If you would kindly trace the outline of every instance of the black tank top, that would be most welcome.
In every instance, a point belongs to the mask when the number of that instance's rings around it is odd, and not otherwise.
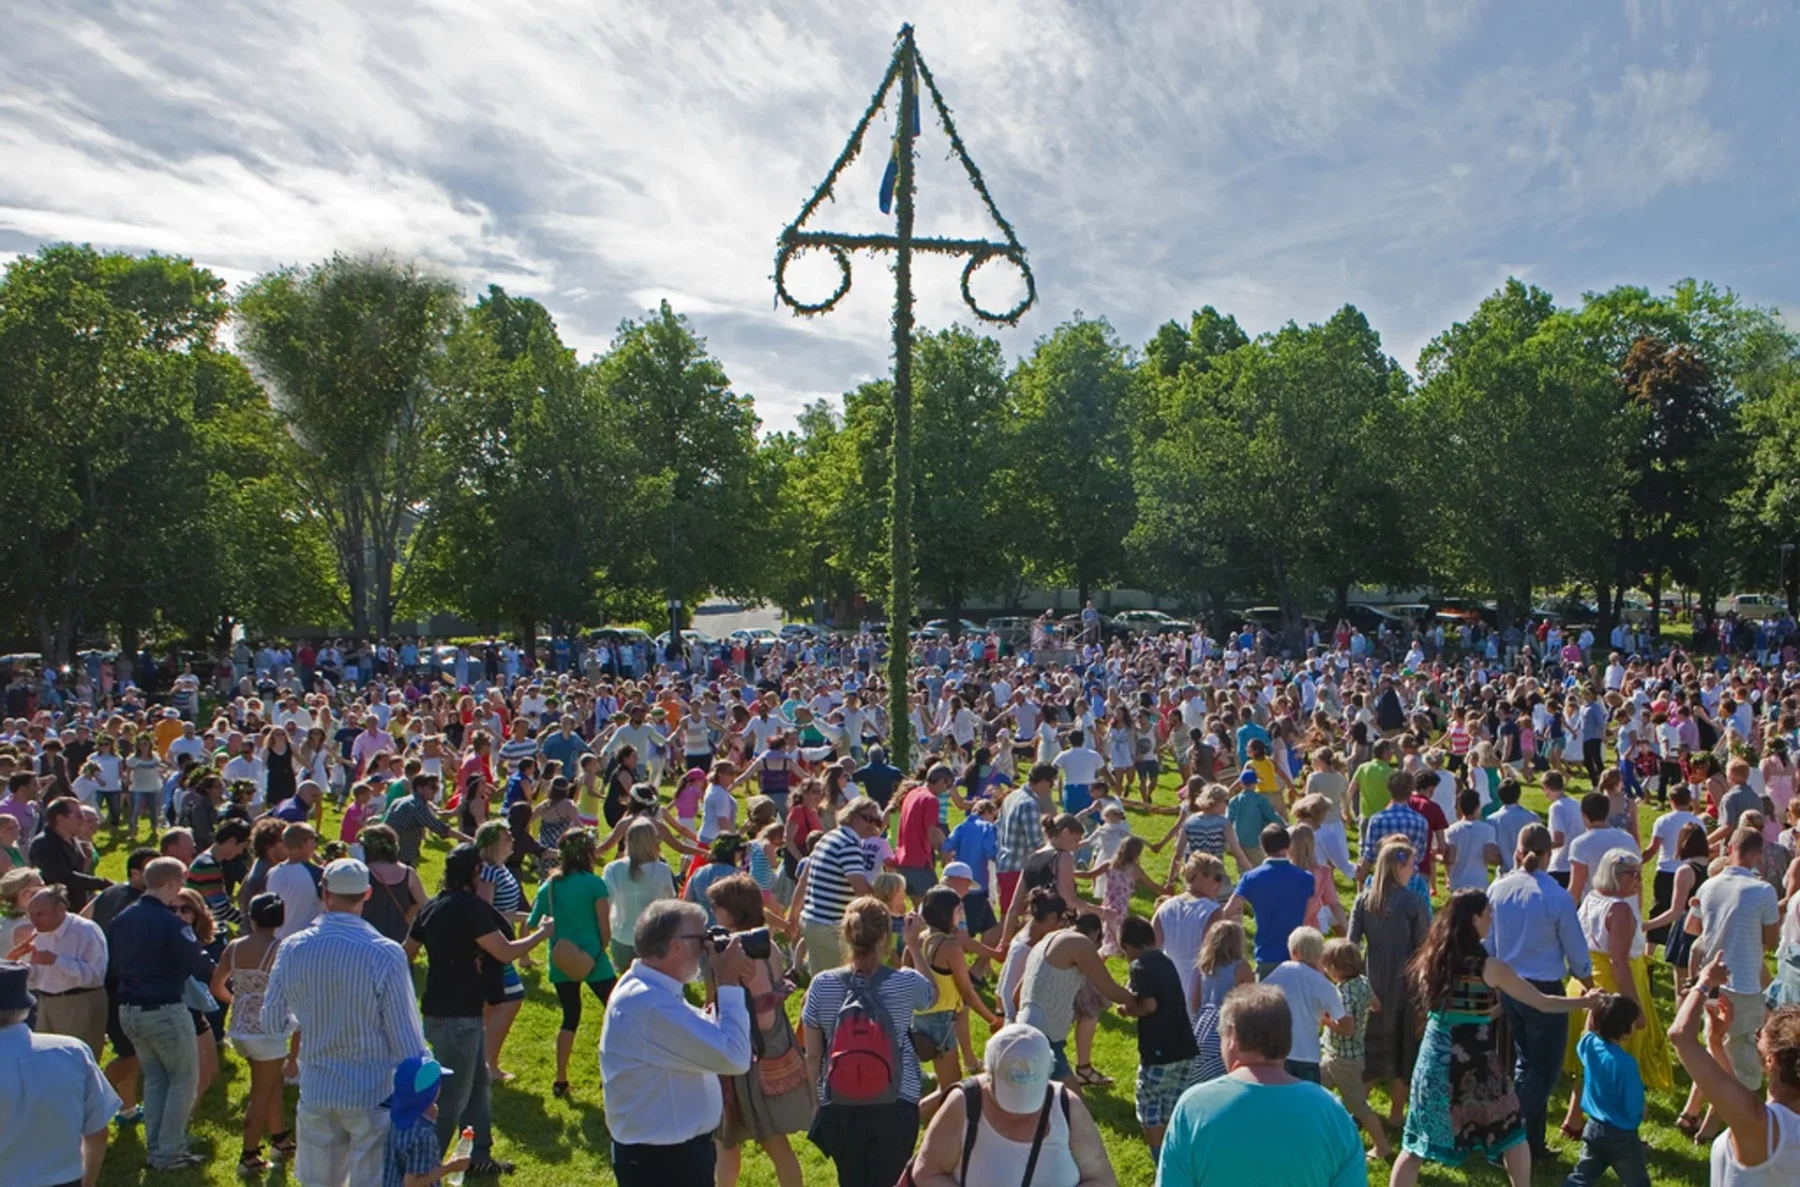
[[[1063,851],[1052,848],[1035,852],[1026,859],[1021,872],[1022,894],[1038,887],[1044,887],[1054,890],[1057,886],[1057,869]]]

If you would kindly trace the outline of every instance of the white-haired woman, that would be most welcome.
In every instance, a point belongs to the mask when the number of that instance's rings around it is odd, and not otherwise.
[[[1636,1060],[1646,1089],[1668,1091],[1674,1082],[1669,1052],[1650,988],[1645,954],[1646,944],[1640,906],[1642,887],[1642,865],[1639,856],[1626,850],[1608,851],[1597,864],[1588,892],[1578,906],[1578,918],[1592,958],[1596,986],[1632,998],[1642,1010],[1642,1024],[1621,1044]],[[1572,1140],[1580,1141],[1583,1127],[1580,1091],[1572,1091],[1568,1111],[1561,1128]],[[1581,1069],[1575,1053],[1581,1030],[1571,1027],[1564,1067],[1573,1078]],[[1572,984],[1570,995],[1580,992],[1579,986]]]

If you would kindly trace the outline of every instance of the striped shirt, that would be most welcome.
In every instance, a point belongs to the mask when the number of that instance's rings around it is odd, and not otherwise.
[[[521,759],[538,757],[540,748],[538,742],[533,738],[510,739],[500,746],[497,755],[499,762],[506,766],[515,768]]]
[[[492,906],[503,914],[513,914],[522,911],[524,899],[518,880],[505,865],[484,862],[479,872],[480,881],[493,885]]]
[[[801,920],[809,924],[834,926],[842,920],[846,908],[854,896],[849,879],[853,875],[868,878],[869,869],[859,836],[847,824],[830,831],[819,841],[810,857],[807,890]]]
[[[1002,805],[998,823],[997,869],[1002,872],[1022,871],[1025,860],[1043,844],[1042,813],[1035,795],[1027,789],[1020,789],[1007,797]]]
[[[241,925],[242,919],[226,888],[223,868],[214,854],[209,849],[199,854],[189,868],[186,880],[186,887],[198,891],[205,901],[217,928],[226,932],[234,931]]]
[[[305,1034],[306,1057],[301,1061],[300,1092],[304,1103],[319,1108],[373,1109],[391,1094],[394,1068],[407,1057],[429,1054],[407,961],[401,947],[378,933],[358,915],[329,910],[311,927],[290,937],[279,946],[264,997],[262,1024],[264,1033],[277,1034],[299,1029]],[[345,1008],[351,988],[355,987],[356,1009]]]
[[[914,969],[886,970],[875,993],[894,1028],[901,1060],[901,1072],[898,1097],[901,1102],[917,1102],[921,1095],[920,1067],[909,1036],[914,1013],[932,1006],[937,992],[932,981]],[[808,985],[801,1014],[802,1022],[819,1030],[823,1034],[824,1048],[828,1053],[845,996],[846,970],[834,970],[815,977]],[[824,1074],[826,1061],[822,1059],[818,1098],[820,1104],[826,1104]]]

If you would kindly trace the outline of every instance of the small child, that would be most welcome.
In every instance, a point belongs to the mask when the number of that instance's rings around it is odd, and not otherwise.
[[[1156,946],[1154,926],[1136,915],[1126,917],[1119,929],[1122,951],[1129,963],[1127,987],[1136,1000],[1118,1007],[1121,1014],[1137,1019],[1138,1070],[1136,1080],[1136,1113],[1154,1162],[1159,1159],[1165,1129],[1176,1103],[1192,1077],[1199,1052],[1188,1017],[1180,974],[1169,957]]]
[[[1245,960],[1246,938],[1242,924],[1233,920],[1217,920],[1209,926],[1201,943],[1189,1002],[1198,1054],[1191,1083],[1203,1083],[1226,1074],[1218,1025],[1221,1007],[1231,990],[1255,980],[1252,966]]]
[[[1458,819],[1445,832],[1447,878],[1452,892],[1462,889],[1485,889],[1489,883],[1489,866],[1503,864],[1495,825],[1481,818],[1482,801],[1480,794],[1470,788],[1459,792],[1457,803]]]
[[[345,810],[341,823],[339,839],[351,847],[360,861],[361,855],[359,840],[361,830],[366,823],[371,823],[371,801],[374,787],[367,779],[356,783],[352,789],[352,802]]]
[[[1581,1106],[1587,1117],[1578,1161],[1564,1187],[1588,1187],[1601,1181],[1608,1166],[1614,1170],[1624,1187],[1650,1187],[1644,1147],[1638,1134],[1645,1114],[1645,1092],[1636,1058],[1619,1045],[1640,1022],[1641,1010],[1635,1001],[1621,994],[1604,994],[1590,1014],[1587,1031],[1580,1037],[1576,1049],[1582,1072]]]
[[[1321,1082],[1320,1023],[1336,1034],[1347,1035],[1354,1031],[1354,1023],[1347,1013],[1337,988],[1319,967],[1324,952],[1324,938],[1316,928],[1301,927],[1293,930],[1288,939],[1289,960],[1277,966],[1262,980],[1281,989],[1286,997],[1293,1023],[1292,1045],[1284,1068],[1290,1075],[1316,1084]]]
[[[1383,1123],[1368,1101],[1364,1079],[1366,1028],[1369,1014],[1382,1008],[1367,978],[1362,952],[1354,942],[1339,938],[1326,943],[1320,967],[1338,988],[1345,1013],[1351,1024],[1348,1034],[1327,1027],[1323,1037],[1322,1084],[1338,1091],[1346,1109],[1367,1130],[1373,1140],[1375,1156],[1384,1161],[1391,1161],[1391,1149]]]
[[[1121,944],[1120,925],[1128,914],[1133,893],[1141,886],[1154,892],[1162,888],[1142,867],[1141,860],[1146,844],[1142,837],[1128,835],[1122,842],[1112,860],[1094,869],[1096,873],[1104,872],[1105,882],[1103,941],[1100,952],[1104,959],[1124,954]]]
[[[1123,806],[1110,801],[1102,808],[1099,801],[1092,808],[1099,808],[1103,823],[1089,835],[1082,848],[1089,856],[1088,861],[1081,861],[1084,866],[1091,860],[1091,868],[1082,871],[1082,876],[1096,875],[1095,894],[1103,899],[1106,893],[1106,877],[1100,870],[1108,865],[1117,854],[1125,840],[1132,835]],[[1107,801],[1112,797],[1101,797]]]
[[[870,885],[871,894],[882,901],[888,910],[893,941],[893,948],[887,963],[898,968],[904,951],[904,931],[908,909],[905,879],[895,871],[883,871],[872,879]]]
[[[442,1149],[436,1132],[437,1098],[442,1076],[452,1074],[428,1056],[412,1056],[401,1062],[395,1073],[393,1093],[384,1104],[389,1110],[389,1126],[386,1142],[381,1187],[429,1187],[450,1174],[466,1171],[472,1160],[465,1156],[442,1162]]]
[[[1284,823],[1267,798],[1258,791],[1259,777],[1255,771],[1246,768],[1238,777],[1237,789],[1227,805],[1227,815],[1241,852],[1251,868],[1261,865],[1265,856],[1261,847],[1261,831],[1269,824]],[[1239,877],[1249,871],[1240,864]]]

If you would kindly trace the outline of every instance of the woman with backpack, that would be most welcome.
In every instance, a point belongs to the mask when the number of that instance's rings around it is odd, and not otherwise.
[[[920,1066],[910,1040],[914,1012],[929,1007],[935,999],[935,985],[915,968],[891,969],[882,960],[892,937],[887,906],[875,897],[861,896],[848,903],[840,927],[841,948],[850,955],[847,965],[817,974],[808,987],[801,1014],[809,1080],[818,1086],[818,1109],[808,1136],[836,1164],[838,1187],[892,1187],[908,1165],[919,1133]],[[923,921],[916,915],[908,915],[903,936],[914,966],[923,967]]]
[[[1117,1181],[1095,1122],[1081,1098],[1050,1078],[1054,1057],[1048,1040],[1036,1028],[1014,1023],[996,1031],[987,1043],[984,1072],[952,1089],[928,1128],[910,1173],[913,1187],[976,1187],[1020,1181],[1035,1187],[1113,1187]]]

